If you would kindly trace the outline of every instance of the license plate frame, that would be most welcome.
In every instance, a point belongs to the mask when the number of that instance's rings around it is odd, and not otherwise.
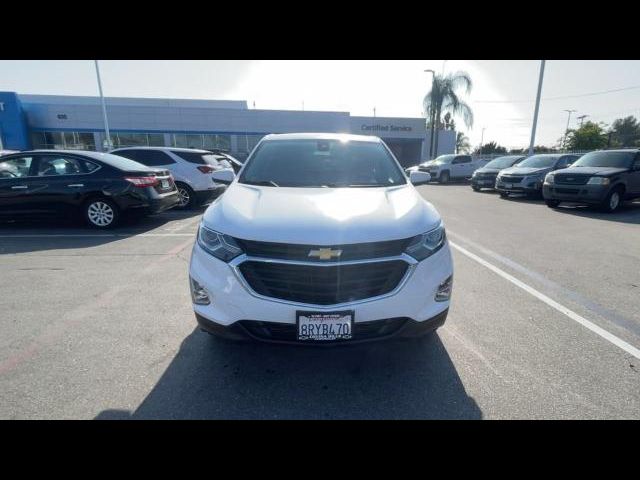
[[[506,183],[505,182],[504,187],[508,189],[513,188],[513,184],[511,183]]]
[[[169,180],[163,179],[161,181],[161,188],[164,190],[170,189],[170,184]]]
[[[353,331],[355,316],[353,310],[344,310],[340,311],[296,311],[296,340],[303,342],[339,342],[351,340],[353,337]],[[319,330],[317,334],[308,333],[309,325],[324,325],[328,325],[326,333]],[[307,325],[307,331],[301,334],[301,330],[304,330],[303,325]],[[344,325],[349,325],[347,333]],[[341,320],[348,316],[347,322]],[[342,328],[337,326],[342,324]],[[331,330],[331,326],[336,327]]]

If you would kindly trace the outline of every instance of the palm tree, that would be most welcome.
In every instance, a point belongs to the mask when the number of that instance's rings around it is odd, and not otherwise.
[[[464,132],[457,132],[456,137],[456,153],[468,153],[470,149],[470,146],[469,139],[465,134],[464,136]]]
[[[423,101],[424,112],[430,120],[431,132],[431,138],[434,139],[434,152],[437,156],[438,140],[438,136],[434,136],[434,129],[442,124],[441,117],[443,112],[449,112],[453,115],[461,116],[467,128],[471,128],[473,124],[473,114],[471,109],[468,104],[459,98],[458,90],[462,88],[466,94],[470,94],[472,87],[472,82],[468,73],[461,71],[442,75],[434,74],[431,92],[426,95]]]

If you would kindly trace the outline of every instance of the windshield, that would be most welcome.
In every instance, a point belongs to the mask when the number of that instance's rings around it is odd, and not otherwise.
[[[576,161],[571,167],[606,167],[629,168],[631,165],[636,155],[635,151],[624,152],[608,151],[595,151],[586,154]]]
[[[353,141],[301,139],[299,140],[274,140],[261,143],[247,164],[239,180],[239,183],[280,187],[379,187],[406,184],[405,176],[382,143]]]
[[[558,156],[540,155],[534,155],[521,162],[517,165],[518,167],[535,168],[546,168],[553,167],[556,163],[558,159]]]
[[[451,163],[453,159],[454,159],[456,155],[441,155],[434,160],[434,163],[441,163],[439,164]]]
[[[506,157],[499,157],[489,162],[484,166],[487,168],[504,168],[511,167],[517,161],[523,157],[504,156]]]

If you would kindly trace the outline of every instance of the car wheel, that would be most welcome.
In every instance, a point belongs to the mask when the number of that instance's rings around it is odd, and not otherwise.
[[[118,208],[114,202],[105,198],[96,198],[87,202],[84,207],[84,213],[85,219],[89,226],[101,229],[106,229],[114,227],[117,223],[119,219],[119,212]]]
[[[194,191],[187,185],[183,183],[175,183],[178,190],[179,200],[179,204],[175,207],[178,209],[189,209],[194,207],[196,202],[195,195]]]
[[[480,191],[480,188],[475,186],[472,186],[473,191],[477,192]]]
[[[449,183],[450,179],[450,175],[449,172],[445,171],[440,174],[439,181],[441,184],[445,184]]]
[[[502,198],[506,198],[508,197],[508,193],[504,192],[499,192],[500,197]]]
[[[622,193],[622,189],[618,188],[614,188],[605,198],[601,205],[602,210],[609,213],[613,212],[618,209],[623,200]]]
[[[551,208],[557,208],[561,202],[558,200],[548,199],[546,200],[545,201],[546,205]]]

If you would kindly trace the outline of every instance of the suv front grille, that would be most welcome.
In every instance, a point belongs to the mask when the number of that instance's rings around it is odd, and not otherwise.
[[[521,176],[502,176],[501,179],[502,182],[509,183],[520,183],[523,179],[525,177]]]
[[[296,342],[297,338],[296,325],[272,322],[252,321],[245,320],[238,323],[252,336],[262,340],[280,342]],[[392,335],[405,325],[408,319],[404,317],[386,319],[366,322],[354,323],[352,341],[359,341],[379,338]],[[314,342],[310,341],[306,341],[303,343],[332,343],[327,341]]]
[[[394,290],[403,278],[409,266],[404,260],[394,260],[343,265],[322,266],[290,264],[286,263],[254,261],[250,260],[242,263],[238,267],[245,280],[256,293],[269,297],[300,303],[320,305],[330,305],[361,300],[386,294]]]
[[[575,185],[584,185],[588,182],[591,177],[589,175],[579,174],[578,175],[574,174],[556,174],[554,177],[554,182],[558,184]]]
[[[316,257],[309,257],[310,251],[328,247],[298,244],[277,243],[248,240],[235,238],[236,242],[248,256],[290,260],[327,262]],[[333,250],[341,250],[340,261],[345,261],[389,257],[401,255],[413,238],[406,239],[356,244],[334,245],[329,248]]]

